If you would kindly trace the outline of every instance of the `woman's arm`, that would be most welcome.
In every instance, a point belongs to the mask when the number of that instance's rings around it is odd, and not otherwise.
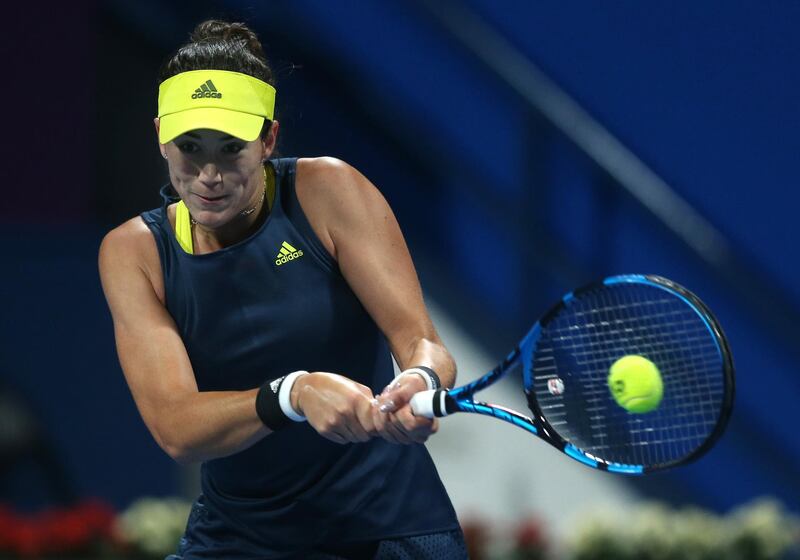
[[[332,158],[299,159],[297,179],[298,197],[316,232],[338,263],[343,275],[354,292],[388,340],[391,350],[401,369],[417,366],[428,366],[438,373],[443,385],[452,387],[456,377],[456,365],[434,328],[425,306],[418,278],[406,244],[394,214],[385,199],[374,185],[350,165]],[[388,418],[397,430],[383,435],[403,442],[423,440],[437,428],[434,422],[414,417],[406,404],[413,393],[428,388],[419,375],[409,375],[400,380],[400,386],[390,394],[397,410]]]
[[[229,455],[247,448],[269,433],[255,412],[256,389],[240,392],[199,392],[186,350],[174,322],[157,295],[150,277],[155,269],[160,273],[157,251],[151,233],[138,217],[111,231],[104,239],[99,250],[99,270],[104,291],[113,319],[117,350],[122,368],[138,409],[146,425],[162,449],[178,462],[184,463]]]
[[[127,381],[143,420],[159,445],[175,460],[182,463],[206,460],[233,454],[249,447],[270,433],[256,413],[255,402],[258,389],[243,391],[199,392],[185,347],[174,322],[164,306],[160,279],[161,271],[157,250],[151,232],[137,217],[109,233],[102,242],[99,255],[99,267],[102,284],[113,318],[118,355]],[[303,378],[314,379],[319,397],[317,431],[324,437],[338,443],[365,441],[375,433],[371,416],[373,395],[368,387],[332,373],[313,372]]]

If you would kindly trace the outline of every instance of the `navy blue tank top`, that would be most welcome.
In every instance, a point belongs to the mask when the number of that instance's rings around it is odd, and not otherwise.
[[[370,387],[376,394],[392,380],[393,369],[388,342],[344,279],[337,265],[313,231],[295,194],[296,157],[269,161],[275,172],[276,194],[271,212],[256,233],[239,243],[208,254],[190,255],[180,247],[167,217],[167,205],[178,200],[170,184],[162,188],[163,206],[140,215],[155,236],[163,273],[167,309],[175,321],[189,355],[200,391],[232,391],[253,389],[265,381],[296,370],[335,372]],[[267,436],[251,447],[233,455],[204,462],[201,467],[204,516],[195,532],[207,541],[209,558],[278,558],[318,543],[355,542],[457,529],[455,514],[427,450],[421,445],[399,446],[375,438],[365,443],[342,445],[324,439],[307,423],[293,423],[287,428]]]

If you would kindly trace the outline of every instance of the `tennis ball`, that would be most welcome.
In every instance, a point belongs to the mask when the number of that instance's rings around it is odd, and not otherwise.
[[[614,362],[609,370],[608,383],[613,398],[622,408],[632,413],[646,413],[658,408],[663,395],[663,383],[660,372],[654,363],[640,355],[626,355]]]

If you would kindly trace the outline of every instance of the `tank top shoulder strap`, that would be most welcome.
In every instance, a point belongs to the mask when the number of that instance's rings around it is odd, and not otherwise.
[[[317,236],[300,204],[296,191],[297,157],[272,160],[280,185],[278,192],[280,199],[280,206],[284,214],[307,244],[309,248],[330,272],[338,271],[338,265]]]
[[[165,280],[171,275],[175,256],[173,247],[170,241],[172,230],[168,220],[167,210],[167,206],[178,198],[172,189],[171,185],[167,184],[160,189],[160,194],[162,198],[162,207],[143,212],[139,215],[153,234],[159,254]]]
[[[162,199],[162,203],[161,207],[150,210],[140,213],[141,218],[156,237],[160,245],[168,241],[169,225],[167,221],[167,206],[174,200],[170,193],[171,189],[171,185],[163,185],[160,190],[160,195]]]

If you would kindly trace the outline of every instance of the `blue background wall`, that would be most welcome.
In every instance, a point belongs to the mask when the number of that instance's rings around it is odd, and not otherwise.
[[[800,382],[796,361],[800,342],[782,340],[735,296],[734,284],[705,267],[634,202],[608,185],[594,166],[443,30],[421,3],[392,0],[377,2],[295,0],[258,3],[99,2],[60,12],[49,29],[31,7],[16,14],[30,52],[37,52],[63,75],[33,72],[19,57],[14,71],[40,94],[27,97],[30,110],[9,116],[13,130],[37,130],[38,143],[9,143],[13,189],[1,206],[0,227],[7,245],[0,287],[5,303],[0,320],[2,377],[33,403],[79,495],[102,495],[121,507],[139,495],[180,492],[177,470],[151,440],[134,408],[114,355],[112,328],[96,275],[96,250],[105,231],[157,202],[157,188],[166,178],[152,131],[158,63],[205,17],[245,18],[259,33],[278,74],[282,152],[287,155],[335,155],[354,164],[380,187],[400,218],[425,287],[499,358],[552,299],[581,281],[605,274],[635,271],[660,273],[693,288],[716,311],[731,340],[738,368],[738,406],[727,436],[711,454],[692,467],[637,483],[643,492],[723,509],[757,495],[773,494],[800,510],[800,440],[794,430]],[[555,4],[472,0],[464,4],[502,34],[730,238],[737,252],[795,306],[800,306],[797,202],[798,113],[800,38],[792,31],[800,13],[797,4],[741,2],[662,5],[622,2],[600,7],[579,2]],[[46,501],[30,474],[18,474],[5,493],[22,502]],[[53,107],[51,79],[78,84],[58,101],[67,111],[36,111],[36,107]],[[59,44],[60,61],[52,60],[52,45]]]

